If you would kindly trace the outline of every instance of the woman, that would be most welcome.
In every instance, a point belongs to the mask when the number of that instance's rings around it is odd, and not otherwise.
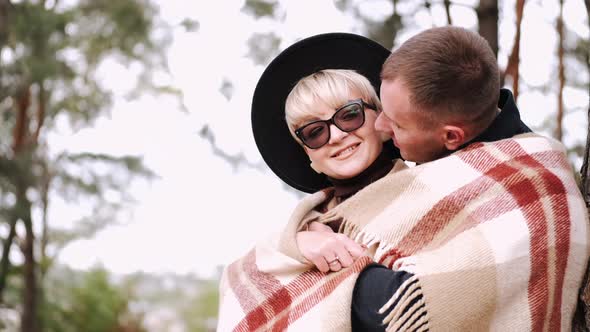
[[[375,181],[387,174],[393,167],[390,151],[383,150],[383,138],[375,129],[374,124],[381,106],[374,88],[365,77],[352,70],[338,69],[326,69],[307,76],[297,83],[287,98],[285,108],[286,120],[292,136],[302,146],[310,161],[310,167],[319,174],[324,174],[332,186],[327,189],[328,197],[314,212],[326,212],[370,183]],[[338,223],[325,225],[314,221],[305,224],[306,231],[298,233],[297,238],[298,246],[305,258],[312,262],[321,272],[337,271],[352,264],[363,252],[363,247],[346,237],[333,235],[338,231]]]
[[[374,129],[374,123],[382,106],[375,91],[379,91],[381,65],[390,53],[386,48],[373,41],[358,35],[333,33],[307,38],[286,49],[271,62],[259,80],[253,97],[252,114],[253,133],[260,152],[269,167],[285,182],[296,189],[310,193],[329,188],[327,200],[316,209],[325,212],[370,183],[382,177],[392,169],[394,159],[399,158],[399,152],[389,139],[385,144],[383,137]],[[302,232],[297,235],[297,243],[302,256],[323,272],[338,271],[343,267],[348,267],[363,250],[360,245],[340,235],[334,234],[339,228],[333,223],[331,228],[317,223],[305,223],[300,226],[312,232]],[[347,148],[356,148],[348,154],[334,155]],[[352,111],[355,115],[352,122],[342,116],[350,116]]]
[[[282,234],[258,245],[255,249],[226,269],[221,283],[219,330],[242,329],[246,330],[295,328],[303,326],[332,330],[350,330],[350,312],[335,312],[328,321],[325,317],[315,317],[314,312],[329,311],[331,306],[330,299],[341,302],[339,294],[351,294],[356,273],[372,262],[365,254],[365,247],[340,234],[338,221],[323,224],[313,221],[365,187],[394,170],[394,160],[399,160],[399,152],[375,130],[374,123],[381,108],[377,93],[381,65],[390,53],[386,48],[364,37],[351,34],[333,33],[308,38],[289,47],[275,58],[262,75],[255,90],[252,107],[252,127],[257,146],[266,163],[276,175],[295,189],[314,194],[307,197],[299,204]],[[320,281],[326,285],[339,284],[338,288],[321,290],[322,297],[313,296],[317,301],[305,301],[305,310],[290,310],[294,303],[284,302],[288,298],[296,298],[280,290],[296,282],[298,291],[306,291],[308,285],[319,285]],[[276,315],[269,315],[261,308],[268,302],[275,303]],[[284,236],[299,231],[296,237]],[[323,278],[328,271],[338,272]],[[404,165],[398,162],[395,171]],[[325,321],[331,322],[328,328]]]

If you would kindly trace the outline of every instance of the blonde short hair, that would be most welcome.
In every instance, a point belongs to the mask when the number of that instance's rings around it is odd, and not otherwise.
[[[319,101],[335,109],[350,101],[351,94],[358,93],[364,101],[375,106],[377,110],[381,110],[381,104],[373,87],[367,78],[353,70],[333,69],[325,69],[312,74],[299,80],[286,99],[285,108],[285,118],[292,136],[296,138],[294,132],[297,128],[316,116],[315,110]]]

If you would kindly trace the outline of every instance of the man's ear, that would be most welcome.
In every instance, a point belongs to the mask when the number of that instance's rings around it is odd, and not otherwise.
[[[465,130],[459,126],[451,125],[444,125],[442,132],[442,136],[443,142],[446,148],[451,151],[457,150],[460,146],[464,144],[466,139]]]

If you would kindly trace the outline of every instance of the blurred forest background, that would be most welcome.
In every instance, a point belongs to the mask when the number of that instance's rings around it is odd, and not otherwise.
[[[180,30],[185,38],[210,32],[203,21],[188,14],[171,22],[160,16],[160,2],[147,0],[0,0],[0,330],[29,332],[46,331],[213,331],[216,325],[217,283],[224,261],[218,261],[211,276],[187,273],[114,272],[104,265],[76,269],[59,255],[81,238],[91,241],[97,234],[126,221],[140,202],[131,189],[137,183],[149,183],[163,176],[143,162],[149,157],[133,151],[112,154],[80,149],[58,148],[60,132],[76,133],[96,125],[118,112],[116,100],[121,94],[116,83],[125,75],[134,77],[123,93],[126,100],[137,100],[148,94],[155,100],[168,100],[164,107],[174,106],[168,115],[177,112],[199,116],[210,110],[211,103],[203,103],[209,96],[179,87],[168,63],[168,52]],[[327,5],[343,15],[348,31],[366,35],[390,49],[414,33],[428,27],[455,24],[476,30],[490,42],[502,68],[504,85],[512,89],[523,112],[534,130],[564,141],[569,151],[573,170],[579,172],[585,150],[590,90],[590,0],[472,0],[333,0]],[[239,91],[247,101],[264,66],[287,45],[312,33],[331,31],[329,16],[318,31],[302,29],[313,20],[323,20],[322,12],[310,16],[310,21],[291,22],[287,32],[277,28],[290,20],[290,0],[244,0],[231,2],[241,15],[256,23],[249,25],[242,55],[254,69],[246,79],[243,71],[229,70],[220,81],[207,82],[230,104]],[[204,118],[194,122],[195,139],[207,144],[209,156],[245,174],[258,173],[273,177],[259,157],[223,144],[233,133]],[[531,39],[551,50],[549,54],[523,50],[522,44]],[[173,238],[155,237],[154,250],[166,247]],[[318,1],[297,1],[306,5],[309,13],[323,8]],[[526,68],[541,71],[543,77],[523,77],[522,72]],[[204,215],[203,225],[197,232],[208,232],[206,222],[215,223],[214,216]],[[241,30],[240,22],[230,19],[225,24],[229,30]],[[240,119],[249,119],[249,105],[240,105]],[[178,239],[187,252],[196,251],[188,241]],[[215,54],[218,50],[194,45],[199,51]],[[301,195],[280,187],[294,201]],[[543,26],[522,23],[536,18],[543,22]],[[124,69],[114,72],[107,69],[114,62]],[[51,212],[54,205],[60,205],[59,211],[76,211],[60,214]],[[578,21],[566,19],[569,13],[584,17]],[[249,151],[255,151],[251,138],[246,139]],[[194,81],[202,80],[201,73],[193,72]],[[553,16],[542,15],[542,8],[549,9]],[[535,68],[541,60],[549,69]],[[130,249],[135,239],[127,239]],[[332,30],[343,30],[340,23]],[[180,162],[172,157],[168,164]],[[164,219],[159,228],[168,227]],[[154,127],[154,135],[163,133]]]

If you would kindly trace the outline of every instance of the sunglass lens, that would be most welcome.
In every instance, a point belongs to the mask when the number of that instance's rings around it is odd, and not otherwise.
[[[338,111],[334,121],[338,126],[342,130],[348,132],[355,130],[362,126],[364,122],[364,114],[363,109],[361,105],[356,103],[347,106]]]
[[[302,129],[301,133],[301,137],[304,142],[308,147],[313,148],[317,148],[322,146],[328,141],[329,135],[329,130],[325,122],[318,122],[317,123],[313,123],[306,126]]]

